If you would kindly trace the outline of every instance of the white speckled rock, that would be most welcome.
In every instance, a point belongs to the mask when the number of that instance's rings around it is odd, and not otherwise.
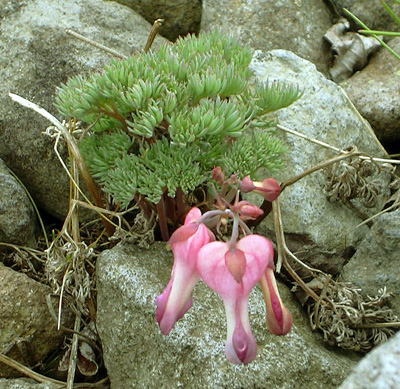
[[[344,382],[339,389],[364,389],[368,388],[379,389],[396,389],[400,388],[400,333],[396,333],[398,334],[384,344],[371,351],[357,366],[354,371]]]
[[[172,253],[166,251],[165,244],[159,243],[146,250],[124,244],[102,253],[98,259],[96,268],[98,299],[97,326],[103,345],[105,363],[111,382],[111,388],[208,388],[336,388],[348,374],[358,356],[327,350],[323,344],[319,334],[313,334],[301,308],[293,301],[293,297],[284,285],[280,284],[281,295],[292,314],[294,324],[290,333],[282,338],[269,334],[265,324],[265,308],[260,289],[255,287],[249,298],[249,314],[253,332],[259,348],[257,358],[247,366],[232,365],[226,358],[224,352],[226,337],[226,319],[222,301],[201,282],[195,287],[193,305],[167,336],[161,334],[155,318],[155,299],[164,289],[170,277],[172,261]]]
[[[296,85],[305,92],[302,97],[289,107],[278,111],[277,120],[279,124],[341,149],[345,149],[354,145],[360,150],[376,157],[386,155],[367,122],[361,117],[341,88],[318,72],[313,64],[288,51],[274,50],[266,53],[256,50],[251,66],[258,81],[276,80]],[[280,198],[285,232],[308,237],[314,244],[327,251],[343,251],[347,245],[356,245],[364,236],[368,227],[354,229],[362,220],[356,214],[340,203],[329,203],[325,189],[325,172],[319,171],[306,177],[284,190]],[[311,167],[336,155],[335,152],[290,134],[277,130],[287,146],[286,167],[278,174],[277,179],[283,181],[300,173]],[[380,177],[383,189],[377,207],[372,209],[362,208],[364,212],[371,215],[380,209],[388,192],[389,176],[381,173]],[[265,225],[272,229],[271,216]]]
[[[276,49],[283,49],[291,51],[315,64],[319,70],[327,74],[331,59],[328,45],[323,41],[323,36],[332,24],[330,9],[322,0],[282,0],[278,1],[264,0],[203,0],[203,11],[201,23],[201,31],[212,31],[219,28],[225,34],[231,34],[236,37],[242,45],[250,46],[254,49],[266,51]]]

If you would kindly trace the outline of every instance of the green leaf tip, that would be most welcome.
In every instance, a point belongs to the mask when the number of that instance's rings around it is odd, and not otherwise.
[[[159,50],[140,53],[123,60],[113,60],[100,72],[85,77],[77,76],[70,78],[67,83],[58,88],[55,104],[61,115],[67,118],[74,118],[88,124],[89,130],[80,143],[80,149],[93,177],[111,197],[125,209],[139,194],[156,205],[165,193],[174,198],[178,189],[184,194],[188,195],[199,187],[207,185],[214,167],[219,166],[229,173],[253,177],[259,168],[265,168],[272,172],[282,166],[283,144],[269,131],[272,121],[263,116],[289,105],[301,96],[301,92],[295,87],[281,83],[260,84],[253,90],[248,86],[252,73],[249,67],[253,54],[251,49],[241,47],[235,38],[216,32],[193,35],[178,39],[174,45],[163,45]]]

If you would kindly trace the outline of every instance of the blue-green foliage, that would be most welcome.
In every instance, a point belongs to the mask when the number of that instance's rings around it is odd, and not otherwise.
[[[287,106],[300,97],[301,93],[291,86],[274,84],[260,85],[251,91],[248,84],[251,73],[249,66],[252,54],[251,50],[239,46],[233,38],[223,36],[219,31],[198,37],[192,36],[180,39],[173,46],[165,45],[157,52],[141,53],[124,60],[113,60],[102,72],[86,78],[79,76],[72,78],[58,89],[56,105],[62,115],[68,118],[73,117],[90,125],[90,134],[81,141],[80,148],[92,175],[115,200],[120,202],[122,207],[127,207],[138,193],[156,204],[165,191],[173,198],[178,187],[185,193],[189,193],[209,180],[212,168],[219,165],[229,174],[249,175],[253,176],[261,166],[271,171],[281,166],[283,146],[270,132],[272,122],[265,117],[268,113]]]

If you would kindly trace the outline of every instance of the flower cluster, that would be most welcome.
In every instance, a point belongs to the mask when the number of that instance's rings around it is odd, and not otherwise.
[[[171,235],[170,244],[175,258],[170,281],[162,294],[157,297],[156,317],[162,333],[166,335],[192,305],[192,291],[200,276],[205,284],[223,298],[227,319],[226,357],[232,362],[238,364],[251,362],[256,356],[257,346],[251,330],[248,314],[248,296],[253,287],[260,282],[266,304],[267,318],[267,326],[270,332],[277,335],[284,335],[289,331],[292,323],[291,315],[280,299],[274,276],[273,249],[270,241],[260,235],[253,235],[243,220],[253,219],[262,214],[262,210],[247,201],[238,201],[237,195],[234,204],[224,207],[224,202],[217,198],[219,209],[206,212],[202,215],[198,208],[192,208],[186,216],[185,223]],[[273,201],[279,194],[279,186],[275,180],[267,179],[260,183],[252,182],[247,176],[241,183],[242,191],[255,191],[262,194],[269,201]],[[206,226],[215,226],[223,219],[233,220],[232,235],[228,242],[216,241],[214,233]],[[214,177],[218,183],[220,172],[214,171]],[[239,228],[247,235],[239,239]]]

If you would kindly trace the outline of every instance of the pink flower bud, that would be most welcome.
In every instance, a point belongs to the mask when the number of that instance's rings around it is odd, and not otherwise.
[[[249,176],[245,176],[241,182],[241,190],[243,193],[247,193],[252,191],[252,190],[256,189],[256,188]]]
[[[273,201],[279,196],[280,192],[280,187],[276,180],[271,178],[266,178],[268,179],[265,179],[261,182],[253,182],[253,183],[255,187],[255,192],[262,195],[263,196],[265,200],[272,202]]]
[[[232,206],[232,211],[237,212],[239,213],[243,220],[251,219],[255,219],[263,214],[263,212],[260,208],[255,205],[250,203],[247,201],[241,201],[236,204],[236,205]]]
[[[220,185],[222,185],[224,181],[224,175],[222,171],[220,166],[218,166],[214,168],[212,172],[212,178]]]

